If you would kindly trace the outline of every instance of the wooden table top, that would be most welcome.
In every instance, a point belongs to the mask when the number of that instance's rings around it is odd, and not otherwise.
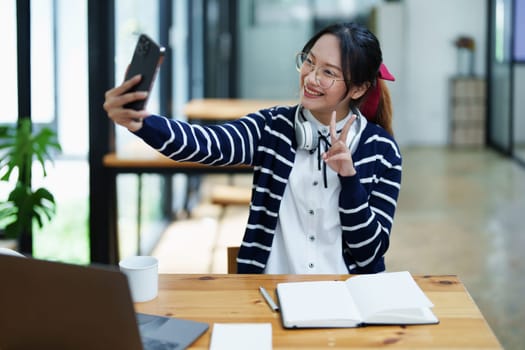
[[[212,121],[224,121],[236,119],[248,114],[258,111],[262,109],[279,105],[294,105],[298,103],[298,101],[283,100],[269,100],[247,99],[231,99],[208,98],[204,99],[194,99],[188,102],[185,107],[183,112],[189,120]]]
[[[413,276],[417,283],[435,305],[433,311],[441,322],[436,325],[394,326],[371,326],[359,328],[329,329],[286,329],[282,327],[279,313],[272,312],[260,294],[257,287],[264,286],[275,299],[276,283],[286,281],[321,280],[346,280],[350,275],[243,275],[161,274],[159,278],[159,296],[150,302],[135,304],[135,311],[154,314],[171,316],[205,322],[210,325],[209,330],[192,345],[191,349],[208,349],[214,323],[272,323],[272,340],[274,349],[315,349],[338,348],[351,349],[355,348],[366,349],[392,348],[399,349],[498,349],[502,348],[477,306],[458,277],[453,275],[437,276]]]
[[[159,153],[147,157],[139,156],[135,158],[125,157],[120,157],[115,153],[109,153],[104,156],[103,163],[105,167],[122,169],[131,168],[157,169],[164,168],[171,169],[175,172],[179,171],[182,172],[201,172],[205,173],[212,172],[251,172],[252,167],[242,164],[238,165],[216,166],[212,166],[204,164],[192,162],[181,162],[175,161]]]

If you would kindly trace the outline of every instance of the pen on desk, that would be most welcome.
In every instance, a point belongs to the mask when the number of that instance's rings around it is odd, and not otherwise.
[[[268,293],[264,287],[260,286],[259,289],[263,297],[267,303],[273,311],[278,311],[279,309],[279,308],[276,304],[272,298]]]

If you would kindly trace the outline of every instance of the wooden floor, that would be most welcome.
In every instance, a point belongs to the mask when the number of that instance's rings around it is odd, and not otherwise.
[[[522,349],[525,342],[525,304],[522,297],[525,293],[525,260],[522,251],[525,246],[525,226],[522,219],[525,213],[525,169],[513,161],[489,150],[437,148],[407,148],[402,150],[404,160],[402,187],[391,236],[391,245],[386,255],[387,269],[391,271],[408,270],[415,274],[457,274],[466,285],[505,349]],[[207,177],[201,189],[203,197],[198,207],[193,211],[191,219],[174,222],[163,237],[153,253],[160,259],[160,272],[226,273],[226,246],[240,244],[248,211],[246,206],[223,207],[210,205],[207,195],[214,184],[227,182],[229,178],[222,176]],[[234,176],[234,182],[249,187],[251,179],[245,176]]]

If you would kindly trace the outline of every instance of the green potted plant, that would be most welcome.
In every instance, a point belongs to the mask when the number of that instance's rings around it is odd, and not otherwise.
[[[44,177],[47,176],[46,165],[47,160],[52,161],[53,151],[60,151],[61,147],[57,140],[56,133],[48,128],[43,128],[37,132],[33,132],[32,123],[29,118],[21,118],[16,125],[0,126],[0,181],[12,183],[13,187],[6,198],[2,198],[0,205],[0,228],[5,239],[13,239],[17,241],[21,250],[25,250],[20,241],[32,236],[33,224],[37,224],[41,229],[45,222],[51,220],[55,213],[56,206],[54,196],[45,188],[32,189],[32,166],[35,161],[40,165]]]

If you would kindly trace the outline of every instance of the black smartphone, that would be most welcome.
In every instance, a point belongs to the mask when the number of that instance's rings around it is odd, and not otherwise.
[[[125,79],[127,80],[136,75],[141,74],[142,78],[140,82],[128,91],[146,91],[150,92],[159,68],[163,60],[164,56],[165,48],[159,45],[153,40],[145,34],[141,34],[138,39],[131,61],[126,73]],[[139,110],[144,109],[147,99],[126,104],[124,107]]]

